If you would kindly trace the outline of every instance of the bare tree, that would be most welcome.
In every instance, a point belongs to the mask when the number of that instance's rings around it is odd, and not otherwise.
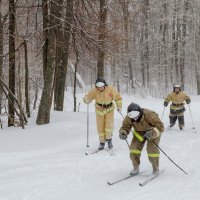
[[[64,95],[66,84],[67,67],[69,56],[69,51],[71,35],[71,28],[73,21],[73,0],[67,0],[66,15],[66,20],[65,18],[66,23],[64,25],[64,31],[62,30],[62,26],[60,26],[60,27],[56,33],[56,39],[57,43],[56,47],[57,51],[57,56],[56,60],[57,60],[55,77],[55,81],[54,100],[54,109],[58,111],[63,111],[64,97]],[[60,12],[61,14],[62,6],[62,1],[60,1]]]
[[[100,4],[99,21],[99,43],[98,54],[97,71],[97,77],[104,77],[104,69],[105,53],[105,49],[106,31],[106,26],[107,10],[107,6],[106,1],[108,0],[99,0]]]
[[[43,0],[43,6],[44,4],[43,10],[43,14],[47,14],[49,9],[49,23],[49,25],[45,24],[45,28],[46,26],[48,30],[48,34],[46,38],[46,30],[44,30],[44,35],[45,43],[48,42],[45,45],[44,53],[46,57],[46,51],[47,53],[47,62],[44,62],[44,85],[43,89],[40,103],[36,122],[39,125],[49,123],[50,119],[50,113],[52,101],[52,93],[53,75],[55,67],[55,52],[56,48],[55,37],[55,29],[56,31],[58,24],[59,26],[59,21],[56,17],[60,10],[60,7],[59,2],[54,1],[50,1],[49,4],[49,8],[46,5],[48,5],[48,0]],[[48,21],[43,21],[44,24]]]
[[[14,0],[10,0],[9,3],[9,87],[12,93],[15,94],[15,12],[15,2]],[[15,111],[12,104],[14,104],[14,100],[12,95],[9,94],[9,98],[11,99],[11,103],[9,103],[8,111],[9,113],[8,122],[8,126],[13,126],[13,120],[15,115]]]
[[[3,24],[2,15],[2,11],[1,13],[2,7],[1,8],[2,4],[2,0],[0,0],[0,79],[4,78],[3,77]],[[1,115],[2,103],[3,91],[1,87],[0,88],[0,113]]]
[[[23,46],[24,44],[24,51],[25,67],[25,99],[26,109],[27,117],[29,118],[31,116],[30,113],[30,105],[29,101],[30,103],[29,96],[29,75],[28,60],[28,53],[27,42],[24,38]]]
[[[188,12],[189,2],[190,1],[186,0],[184,2],[183,12],[182,29],[182,33],[181,37],[182,36],[181,40],[182,42],[181,46],[180,61],[180,70],[181,82],[180,80],[183,89],[184,89],[185,83],[185,47],[186,41],[184,40],[186,40],[187,24],[187,18]]]

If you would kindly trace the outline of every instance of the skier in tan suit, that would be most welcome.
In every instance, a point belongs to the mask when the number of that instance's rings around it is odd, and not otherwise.
[[[164,103],[164,105],[166,108],[171,100],[172,104],[170,106],[170,113],[169,117],[170,121],[170,127],[172,127],[175,125],[177,118],[179,122],[179,126],[180,130],[182,130],[184,126],[184,113],[185,109],[184,105],[184,101],[188,104],[190,104],[191,100],[189,96],[185,93],[181,91],[181,89],[180,85],[175,85],[172,92],[166,97]]]
[[[96,101],[95,107],[96,109],[96,115],[97,129],[98,131],[100,144],[98,149],[103,151],[105,144],[105,142],[108,142],[108,148],[111,149],[113,148],[112,140],[112,136],[114,127],[114,112],[115,106],[113,102],[114,100],[118,111],[121,112],[122,104],[122,98],[118,91],[114,88],[112,86],[108,86],[105,80],[101,78],[97,78],[96,82],[95,83],[95,88],[92,89],[88,94],[84,96],[83,101],[87,104],[91,103],[93,99]]]
[[[159,151],[158,147],[154,144],[155,142],[158,146],[160,140],[161,134],[164,130],[164,126],[160,119],[159,118],[157,113],[148,109],[142,108],[137,104],[133,103],[131,103],[128,107],[127,111],[127,115],[124,120],[121,129],[120,127],[119,135],[120,139],[125,140],[126,140],[128,135],[133,127],[134,129],[133,134],[133,138],[130,147],[130,157],[132,161],[133,166],[133,170],[130,173],[131,175],[139,173],[140,159],[141,153],[146,141],[147,141],[147,152],[150,163],[151,162],[153,169],[153,173],[157,175],[158,173],[159,175]]]

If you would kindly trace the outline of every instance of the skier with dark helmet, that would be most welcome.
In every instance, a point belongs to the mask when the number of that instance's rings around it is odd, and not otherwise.
[[[179,125],[180,130],[182,130],[184,126],[184,110],[185,112],[184,102],[186,102],[188,104],[192,103],[191,102],[191,100],[189,96],[185,93],[181,91],[181,88],[179,84],[173,86],[173,91],[166,97],[164,103],[164,105],[166,108],[171,100],[172,104],[170,106],[170,113],[169,117],[170,121],[170,127],[173,127],[175,124],[177,119],[178,119]]]
[[[139,173],[140,159],[141,153],[143,148],[145,144],[146,141],[147,143],[147,151],[149,160],[152,164],[153,172],[155,175],[159,174],[159,150],[155,143],[158,145],[160,140],[161,134],[164,130],[164,126],[160,119],[159,118],[158,114],[153,111],[148,109],[142,108],[137,104],[135,103],[131,103],[128,107],[127,111],[127,115],[124,120],[121,129],[120,127],[119,135],[120,139],[125,140],[126,140],[128,135],[133,127],[134,129],[133,134],[133,138],[130,147],[130,157],[132,161],[133,167],[133,171],[132,169],[130,173],[131,175]]]
[[[113,132],[114,126],[114,112],[115,106],[113,102],[114,100],[118,111],[121,112],[122,104],[122,98],[120,94],[114,87],[107,85],[106,81],[102,78],[97,78],[96,82],[95,83],[95,87],[84,96],[83,101],[87,104],[91,103],[93,99],[96,101],[95,107],[96,109],[96,113],[97,129],[98,131],[100,144],[98,149],[103,151],[105,144],[105,142],[108,142],[108,148],[111,149],[113,148],[112,139]]]

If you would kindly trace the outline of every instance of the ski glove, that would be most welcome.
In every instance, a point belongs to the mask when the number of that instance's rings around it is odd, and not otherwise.
[[[117,110],[120,114],[122,110],[121,108],[117,108]]]
[[[186,101],[187,104],[190,104],[191,102],[190,98],[189,100],[188,98]]]
[[[166,101],[164,101],[164,106],[167,107],[168,106],[168,102]]]
[[[147,140],[152,140],[160,136],[160,134],[159,130],[155,127],[150,130],[146,131],[145,135],[144,133],[144,138],[149,139]]]
[[[90,102],[88,98],[87,97],[86,95],[83,99],[84,103],[89,104]]]
[[[121,130],[120,129],[119,134],[120,139],[125,140],[127,139],[127,132],[125,130]]]
[[[149,139],[147,140],[152,140],[152,135],[153,137],[152,130],[148,130],[150,131],[146,131],[145,135],[144,133],[144,138]]]

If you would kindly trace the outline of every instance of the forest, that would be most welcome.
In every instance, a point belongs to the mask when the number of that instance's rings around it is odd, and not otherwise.
[[[50,123],[50,110],[63,111],[64,106],[65,94],[68,88],[73,88],[74,104],[74,111],[77,111],[76,95],[78,90],[86,92],[88,88],[93,87],[97,77],[105,78],[108,83],[116,87],[120,92],[143,97],[150,96],[158,98],[164,98],[168,92],[172,90],[173,84],[180,84],[183,90],[192,95],[200,95],[200,0],[72,0],[0,0],[0,114],[8,116],[8,126],[14,126],[18,125],[24,127],[31,116],[32,110],[37,112],[36,124],[40,125]]]

